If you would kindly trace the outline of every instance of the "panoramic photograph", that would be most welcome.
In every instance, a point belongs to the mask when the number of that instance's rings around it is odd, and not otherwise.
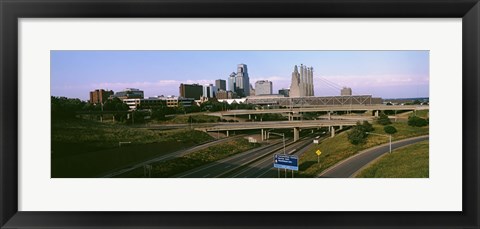
[[[52,50],[50,54],[51,164],[51,178],[302,178],[429,178],[429,50],[341,51],[312,51],[175,50]]]

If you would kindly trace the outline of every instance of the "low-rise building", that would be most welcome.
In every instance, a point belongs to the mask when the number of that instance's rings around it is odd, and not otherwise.
[[[236,97],[236,94],[234,92],[230,91],[225,91],[221,90],[217,92],[216,97],[218,99],[232,99]]]
[[[113,95],[109,97],[114,97],[118,98],[123,101],[123,100],[128,99],[143,99],[144,97],[144,92],[141,90],[133,88],[126,88],[125,90],[117,92]]]
[[[107,91],[103,89],[97,89],[95,90],[90,92],[90,98],[89,103],[94,104],[102,104],[106,102],[108,98],[114,94],[113,90]]]
[[[278,89],[278,94],[284,95],[285,97],[289,97],[290,91],[290,89],[287,89],[283,88],[279,90]]]
[[[166,102],[166,106],[169,107],[177,107],[180,105],[184,106],[182,107],[187,107],[192,106],[193,102],[194,104],[195,99],[191,98],[178,97],[174,96],[166,96],[168,97],[159,96],[158,99],[163,100]]]
[[[341,90],[341,96],[351,96],[352,94],[352,89],[347,87],[343,87]]]
[[[166,106],[166,101],[158,98],[156,97],[151,97],[147,99],[137,99],[139,98],[133,99],[126,99],[122,100],[124,102],[123,103],[127,104],[130,110],[145,109],[153,109],[162,108]]]

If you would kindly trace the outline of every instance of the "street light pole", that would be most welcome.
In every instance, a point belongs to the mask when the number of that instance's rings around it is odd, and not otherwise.
[[[392,142],[391,144],[392,140],[392,136],[391,135],[377,134],[378,133],[364,132],[367,134],[376,135],[380,136],[389,137],[389,153],[393,152],[392,151]]]
[[[389,153],[391,153],[392,149],[392,144],[391,143],[392,137],[393,136],[389,135],[389,143],[390,141],[389,145],[390,145]]]

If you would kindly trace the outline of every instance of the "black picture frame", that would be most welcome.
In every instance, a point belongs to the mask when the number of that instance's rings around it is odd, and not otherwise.
[[[479,123],[480,29],[480,5],[477,0],[302,0],[229,0],[148,0],[138,1],[130,0],[122,1],[62,0],[0,0],[1,65],[0,142],[1,149],[0,154],[0,222],[1,228],[113,228],[117,227],[134,228],[222,228],[226,227],[237,228],[479,228],[479,136]],[[216,212],[28,212],[18,211],[18,158],[18,109],[17,105],[18,85],[18,28],[17,19],[22,18],[75,18],[78,17],[108,18],[135,17],[212,17],[216,18],[231,17],[263,18],[268,17],[291,17],[381,18],[462,18],[463,54],[463,103],[463,160],[463,211],[459,212]]]

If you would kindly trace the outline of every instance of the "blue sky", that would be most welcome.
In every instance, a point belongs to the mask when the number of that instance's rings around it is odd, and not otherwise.
[[[429,97],[429,51],[423,51],[65,51],[51,51],[51,96],[62,96],[87,100],[89,96],[89,91],[100,88],[118,91],[128,87],[143,89],[146,97],[162,95],[178,95],[178,88],[181,83],[214,83],[217,78],[226,80],[230,73],[236,70],[237,64],[242,63],[247,64],[251,84],[255,85],[256,80],[269,80],[273,82],[274,93],[278,93],[278,89],[290,87],[291,74],[295,65],[303,64],[314,68],[314,84],[316,96],[323,96],[340,95],[338,87],[347,86],[352,88],[353,94],[370,94],[375,97],[390,98]],[[333,82],[334,86],[324,82]]]

